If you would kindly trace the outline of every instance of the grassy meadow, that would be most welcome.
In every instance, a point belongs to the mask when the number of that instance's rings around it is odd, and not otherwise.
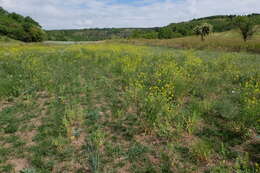
[[[138,46],[120,43],[102,43],[98,44],[61,45],[27,44],[0,44],[0,173],[14,172],[29,173],[63,173],[67,172],[82,173],[192,173],[255,173],[260,171],[259,161],[260,105],[260,54],[183,50],[178,50],[161,47]]]
[[[137,39],[121,40],[120,42],[140,45],[157,46],[161,46],[171,48],[194,49],[204,50],[206,49],[216,51],[224,51],[243,52],[260,53],[260,26],[258,26],[256,32],[251,39],[250,39],[246,42],[244,42],[240,33],[241,32],[237,30],[233,30],[224,32],[220,32],[211,34],[207,37],[205,41],[202,42],[199,36],[190,36],[178,38],[168,39]]]

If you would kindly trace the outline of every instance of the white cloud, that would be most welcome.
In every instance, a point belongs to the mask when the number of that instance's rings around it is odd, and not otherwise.
[[[260,13],[260,0],[140,0],[133,3],[116,3],[112,0],[34,0],[0,0],[0,6],[12,12],[16,12],[25,15],[29,15],[35,19],[46,29],[58,29],[106,27],[149,27],[166,25],[173,22],[177,22],[205,16],[221,14],[237,14]]]

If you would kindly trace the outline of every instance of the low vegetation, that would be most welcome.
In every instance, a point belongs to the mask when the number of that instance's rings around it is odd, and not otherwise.
[[[260,172],[259,161],[259,137],[260,129],[259,125],[260,101],[260,56],[256,54],[211,52],[207,51],[188,51],[154,47],[138,46],[123,44],[102,43],[85,45],[51,45],[31,44],[15,45],[9,44],[0,46],[0,172],[35,172],[39,173],[54,172],[89,172],[98,173],[105,172],[168,173],[172,172],[185,173],[199,172],[212,173],[228,173],[232,172],[255,173]]]

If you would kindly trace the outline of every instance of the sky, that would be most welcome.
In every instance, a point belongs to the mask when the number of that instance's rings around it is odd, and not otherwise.
[[[242,15],[252,13],[260,13],[260,0],[0,0],[0,6],[2,7],[10,12],[15,12],[26,16],[30,16],[41,24],[44,29],[69,29],[92,28],[108,28],[115,27],[113,28],[126,27],[158,27],[167,25],[171,23],[190,20],[196,18],[215,15],[232,14],[238,14]]]

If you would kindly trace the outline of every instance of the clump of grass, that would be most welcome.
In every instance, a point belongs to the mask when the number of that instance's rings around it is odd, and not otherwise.
[[[96,173],[100,173],[102,170],[102,165],[101,152],[101,148],[104,142],[104,134],[101,130],[97,129],[98,130],[93,131],[87,139],[87,144],[86,148],[88,161],[88,164],[92,172]]]
[[[131,161],[135,161],[141,159],[143,155],[149,151],[148,148],[140,144],[137,143],[135,144],[130,148],[129,149],[127,152],[128,159]]]
[[[65,114],[67,115],[64,116],[63,123],[66,129],[67,133],[67,137],[72,140],[75,138],[78,138],[80,135],[81,128],[84,118],[83,120],[84,116],[83,111],[81,107],[76,105],[77,106],[73,106],[73,108],[68,108],[65,110]]]
[[[26,168],[22,170],[21,169],[20,173],[36,173],[37,171],[33,168]]]
[[[13,166],[8,164],[9,165],[0,166],[0,171],[4,173],[7,173],[12,171],[13,170]]]
[[[191,149],[190,149],[193,156],[195,160],[198,160],[202,162],[207,162],[209,161],[212,154],[213,154],[212,150],[213,151],[211,146],[208,142],[201,140],[197,142],[191,146]]]
[[[69,142],[67,138],[60,136],[59,137],[52,139],[52,144],[56,147],[59,152],[63,152],[67,146]]]
[[[226,119],[231,120],[237,117],[240,111],[238,105],[232,102],[232,101],[228,99],[223,98],[219,100],[215,103],[215,110],[221,117]]]

